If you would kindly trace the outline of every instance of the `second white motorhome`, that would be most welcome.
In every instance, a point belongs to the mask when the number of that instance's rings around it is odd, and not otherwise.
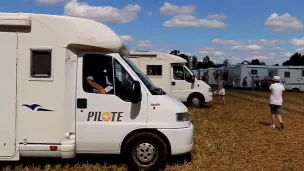
[[[302,66],[278,66],[276,67],[271,69],[269,75],[271,79],[273,76],[278,75],[281,79],[282,84],[284,85],[286,90],[299,91],[304,91],[304,67]]]
[[[187,61],[181,57],[161,52],[150,52],[134,51],[130,51],[130,57],[133,62],[151,79],[153,83],[162,89],[168,94],[173,97],[183,102],[190,104],[191,106],[200,107],[211,102],[212,100],[212,94],[211,87],[203,81],[197,79],[190,69],[185,65]]]
[[[242,82],[245,77],[247,77],[247,87],[250,88],[252,87],[254,79],[255,79],[258,75],[260,80],[264,79],[264,78],[269,76],[269,69],[274,68],[276,66],[252,65],[237,64],[237,65],[229,67],[228,72],[228,85],[232,85],[234,87],[242,87]]]
[[[121,154],[130,170],[146,170],[155,171],[164,167],[168,157],[191,152],[193,145],[193,126],[190,120],[187,107],[182,103],[158,90],[154,85],[128,58],[128,52],[119,36],[108,27],[95,21],[79,18],[41,14],[7,13],[0,13],[0,65],[2,82],[0,92],[1,96],[0,121],[0,161],[17,161],[22,157],[57,157],[66,159],[73,158],[78,154]]]

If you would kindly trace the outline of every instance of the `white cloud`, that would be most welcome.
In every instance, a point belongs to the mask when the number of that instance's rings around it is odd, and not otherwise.
[[[36,0],[37,3],[42,4],[56,4],[64,1],[66,0]]]
[[[222,57],[226,54],[225,53],[221,51],[214,48],[212,48],[206,47],[208,48],[203,48],[199,49],[200,54],[209,55],[207,56],[216,57]]]
[[[77,17],[87,18],[95,20],[100,22],[117,23],[128,23],[136,19],[138,14],[141,10],[141,8],[138,4],[134,5],[131,4],[127,5],[121,9],[116,8],[109,6],[91,6],[86,3],[82,2],[78,2],[77,0],[71,0],[65,5],[64,10],[65,15]]]
[[[139,40],[137,46],[140,47],[152,47],[152,43],[148,40]]]
[[[301,48],[297,48],[296,51],[300,53],[304,53],[304,48],[303,47]]]
[[[125,41],[129,42],[133,41],[133,38],[131,36],[127,35],[123,35],[119,37],[121,38],[121,39]]]
[[[282,55],[286,57],[290,57],[294,54],[290,52],[286,52]]]
[[[224,22],[216,20],[201,19],[197,19],[195,16],[189,15],[176,15],[170,20],[163,23],[163,26],[168,27],[200,27],[217,28],[224,28],[227,26]]]
[[[168,2],[165,2],[163,6],[161,7],[160,8],[160,13],[165,15],[169,15],[186,14],[191,14],[196,10],[196,6],[192,5],[184,6],[179,6],[172,4]]]
[[[210,41],[214,44],[225,45],[237,46],[235,45],[242,45],[242,46],[254,44],[261,46],[274,46],[281,45],[285,43],[283,40],[267,40],[263,39],[257,40],[229,40],[217,39],[217,38]]]
[[[210,16],[209,14],[207,18],[210,19],[219,20],[223,20],[227,18],[228,17],[223,14],[211,14]]]
[[[253,44],[249,45],[235,45],[230,49],[237,50],[248,51],[257,50],[261,50],[262,48],[262,47],[256,44]]]
[[[304,25],[302,23],[297,17],[293,16],[289,15],[291,14],[286,13],[280,16],[276,13],[274,13],[270,15],[270,16],[267,20],[265,24],[267,27],[273,31],[278,32],[296,31],[297,30],[303,29]]]
[[[304,46],[304,38],[300,39],[297,38],[293,39],[289,42],[292,44],[296,46]]]

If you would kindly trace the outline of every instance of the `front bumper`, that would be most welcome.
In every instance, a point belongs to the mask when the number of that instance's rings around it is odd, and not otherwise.
[[[159,131],[163,133],[168,139],[171,146],[171,155],[179,155],[188,153],[192,151],[193,145],[193,125],[190,121],[190,125],[188,128],[174,129],[159,129]]]

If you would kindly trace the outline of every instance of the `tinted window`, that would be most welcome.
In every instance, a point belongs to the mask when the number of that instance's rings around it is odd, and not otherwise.
[[[146,70],[147,75],[152,76],[161,76],[162,74],[162,65],[147,65],[147,72]]]
[[[31,77],[38,78],[50,78],[51,76],[51,69],[52,65],[51,51],[38,51],[32,50],[31,55]]]

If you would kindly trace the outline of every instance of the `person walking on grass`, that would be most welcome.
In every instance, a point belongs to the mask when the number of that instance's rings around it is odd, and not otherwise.
[[[219,77],[218,76],[217,83],[218,81],[218,86],[217,91],[214,92],[214,94],[218,95],[216,96],[221,96],[222,100],[223,100],[223,104],[227,103],[225,101],[224,95],[225,97],[225,91],[223,83],[223,80]]]
[[[276,115],[280,121],[281,129],[284,129],[284,126],[282,118],[283,111],[282,110],[283,100],[282,95],[283,97],[283,91],[285,91],[285,90],[284,86],[280,83],[280,78],[279,76],[275,76],[274,75],[273,80],[274,83],[270,85],[269,90],[271,91],[270,100],[270,111],[272,115],[271,120],[272,118],[271,127],[275,128],[275,121]]]

